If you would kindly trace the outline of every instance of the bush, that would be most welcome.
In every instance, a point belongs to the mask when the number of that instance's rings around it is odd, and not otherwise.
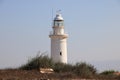
[[[105,78],[112,79],[119,79],[119,75],[117,75],[114,73],[118,71],[111,70],[107,70],[102,72],[101,72],[99,76],[101,76]]]
[[[75,74],[81,77],[87,78],[85,77],[90,78],[93,76],[96,75],[97,70],[94,68],[95,67],[89,64],[83,63],[78,63],[75,65],[67,64],[59,63],[55,63],[53,68],[55,72],[59,73],[64,72]]]
[[[88,77],[89,78],[96,74],[97,70],[94,68],[95,67],[89,64],[83,63],[77,63],[74,67],[74,73],[82,77]]]
[[[19,69],[28,70],[36,69],[43,68],[49,68],[53,66],[53,62],[52,61],[48,56],[42,55],[39,56],[38,54],[36,57],[32,58],[28,61],[29,62],[25,64],[20,67]]]
[[[108,70],[104,71],[101,73],[99,74],[104,75],[112,75],[116,72],[113,70]]]
[[[57,73],[64,72],[72,72],[73,66],[69,64],[59,63],[55,63],[53,68],[55,72],[59,72]]]
[[[60,63],[53,63],[53,62],[48,56],[42,55],[37,55],[36,57],[32,58],[28,61],[29,62],[25,64],[20,67],[19,69],[28,70],[36,69],[43,68],[51,68],[57,73],[64,73],[62,72],[69,74],[67,73],[74,75],[74,74],[79,76],[82,77],[86,78],[90,78],[96,74],[96,69],[94,68],[95,67],[89,64],[83,63],[78,63],[75,65]]]

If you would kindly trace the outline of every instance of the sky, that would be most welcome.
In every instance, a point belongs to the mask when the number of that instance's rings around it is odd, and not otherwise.
[[[45,53],[46,55],[50,55],[50,39],[48,35],[49,35],[50,31],[52,31],[52,23],[57,11],[60,10],[65,22],[65,31],[69,36],[68,41],[67,39],[68,53],[68,63],[75,64],[73,63],[80,62],[86,62],[91,64],[95,66],[99,71],[108,70],[112,69],[120,71],[120,1],[118,0],[0,0],[0,67],[1,69],[11,67],[17,67],[25,63],[31,58],[35,56],[40,52],[41,53]]]

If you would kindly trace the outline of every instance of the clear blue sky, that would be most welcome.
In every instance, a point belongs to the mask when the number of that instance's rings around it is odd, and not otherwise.
[[[90,63],[96,66],[99,70],[110,69],[120,70],[120,16],[120,1],[118,0],[0,0],[0,68],[12,67],[16,67],[27,62],[28,58],[35,56],[38,52],[39,51],[43,52],[47,52],[48,55],[50,55],[50,40],[48,36],[50,31],[52,30],[52,20],[55,15],[57,10],[62,10],[62,14],[64,18],[65,22],[65,31],[69,34],[68,43],[68,61],[69,63],[73,63],[83,61]]]

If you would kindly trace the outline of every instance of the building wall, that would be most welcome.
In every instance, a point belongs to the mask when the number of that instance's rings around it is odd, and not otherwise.
[[[67,63],[67,42],[66,38],[62,39],[63,38],[59,39],[61,38],[51,38],[51,58],[52,58],[54,62],[58,62]]]

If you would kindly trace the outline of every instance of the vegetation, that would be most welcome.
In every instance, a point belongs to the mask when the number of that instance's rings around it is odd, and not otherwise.
[[[28,59],[28,63],[25,64],[20,67],[19,69],[26,70],[30,70],[42,68],[50,68],[55,69],[53,70],[57,73],[64,73],[62,72],[67,73],[69,73],[75,75],[73,74],[83,77],[88,77],[88,78],[93,76],[96,75],[97,70],[94,68],[95,67],[89,64],[84,63],[86,62],[78,63],[74,64],[76,65],[67,64],[59,63],[54,63],[48,56],[44,55],[37,55],[36,57],[32,58],[29,60]]]
[[[117,71],[112,70],[106,70],[108,71],[103,71],[103,72],[99,74],[103,75],[112,75]]]
[[[96,75],[97,73],[96,74],[97,70],[94,68],[95,67],[89,64],[83,63],[77,63],[74,67],[74,69],[73,69],[75,73],[76,74],[84,78],[84,77],[88,77],[88,78]]]
[[[114,79],[120,79],[120,75],[114,74],[119,72],[112,70],[107,70],[102,72],[98,75],[103,78]]]
[[[36,57],[32,58],[29,60],[28,59],[28,63],[25,64],[20,67],[19,69],[28,70],[36,69],[43,68],[49,68],[47,67],[52,68],[53,64],[52,59],[51,60],[48,56],[42,55],[39,56],[38,54]]]
[[[68,64],[58,63],[54,63],[52,60],[52,59],[45,55],[37,55],[37,56],[32,58],[29,60],[28,61],[26,64],[22,65],[19,69],[26,70],[31,70],[43,68],[51,68],[55,71],[56,75],[58,74],[62,76],[64,74],[65,74],[64,76],[72,77],[73,76],[78,76],[82,78],[101,78],[106,79],[104,78],[109,79],[120,79],[120,76],[118,75],[113,74],[116,72],[114,70],[104,71],[99,74],[97,72],[96,68],[90,64],[88,64],[84,62],[77,63],[74,65]]]

